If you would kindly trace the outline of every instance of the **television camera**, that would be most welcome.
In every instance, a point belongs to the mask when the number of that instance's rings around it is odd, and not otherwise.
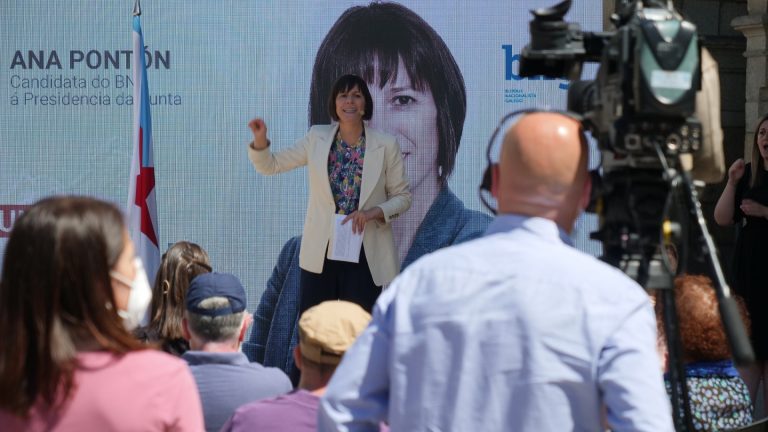
[[[651,0],[622,0],[611,18],[616,31],[584,32],[579,25],[563,20],[573,2],[566,0],[552,7],[534,10],[530,24],[531,42],[522,49],[519,72],[521,76],[543,76],[570,79],[567,101],[568,110],[581,115],[583,127],[596,139],[601,155],[601,169],[593,172],[594,194],[590,209],[600,217],[600,229],[591,235],[603,245],[603,260],[619,268],[647,289],[657,289],[664,304],[665,333],[668,337],[672,386],[673,414],[685,412],[683,418],[675,417],[677,430],[686,430],[690,424],[687,397],[676,327],[672,281],[675,272],[663,246],[676,241],[688,245],[689,219],[696,222],[703,254],[708,256],[714,274],[721,314],[734,357],[741,364],[753,361],[754,356],[736,305],[726,282],[702,213],[692,175],[712,181],[722,178],[723,167],[719,115],[702,115],[702,83],[711,85],[712,80],[702,76],[702,51],[696,27],[673,9],[671,1]],[[600,63],[595,80],[579,81],[584,62]],[[715,92],[719,107],[719,87]],[[701,175],[692,164],[695,159]]]

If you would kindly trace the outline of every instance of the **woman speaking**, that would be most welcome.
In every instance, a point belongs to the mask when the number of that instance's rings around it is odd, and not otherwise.
[[[275,153],[270,152],[266,123],[258,118],[248,123],[254,137],[248,148],[249,157],[257,171],[265,175],[278,174],[307,164],[309,172],[309,200],[299,255],[301,296],[300,301],[300,313],[324,300],[339,299],[351,301],[370,311],[383,286],[394,278],[399,270],[399,262],[394,244],[390,222],[408,209],[412,201],[404,169],[400,146],[394,137],[365,127],[364,120],[370,120],[373,114],[373,101],[365,81],[356,75],[344,75],[334,83],[328,102],[329,115],[337,124],[312,126],[308,133],[291,147]],[[358,263],[328,259],[336,214],[346,215],[341,224],[352,223],[352,232],[364,234]]]
[[[768,259],[768,115],[764,115],[758,122],[753,138],[750,163],[745,163],[743,159],[736,160],[729,169],[727,183],[715,207],[714,218],[719,225],[726,226],[736,223],[740,228],[735,247],[732,274],[734,291],[744,299],[752,324],[751,339],[757,361],[739,370],[749,389],[753,401],[757,401],[758,388],[763,388],[763,409],[768,411],[768,326],[768,316],[765,312],[765,306],[768,302],[768,273],[765,269],[765,264]]]

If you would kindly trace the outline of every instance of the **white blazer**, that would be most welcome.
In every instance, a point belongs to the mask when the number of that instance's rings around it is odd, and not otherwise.
[[[409,209],[411,204],[411,196],[399,144],[393,136],[365,127],[366,145],[358,210],[367,210],[377,206],[383,210],[385,222],[375,220],[366,224],[363,239],[363,245],[374,283],[380,286],[390,282],[399,272],[399,262],[393,238],[390,222]],[[304,137],[300,139],[292,146],[274,153],[268,148],[259,151],[249,146],[249,158],[258,172],[265,175],[278,174],[304,165],[308,166],[309,191],[308,204],[301,244],[299,262],[301,268],[314,273],[322,273],[324,256],[332,234],[336,206],[330,187],[328,172],[329,153],[339,125],[314,125]]]

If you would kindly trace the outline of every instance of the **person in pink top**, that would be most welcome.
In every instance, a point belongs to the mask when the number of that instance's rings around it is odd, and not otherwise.
[[[158,351],[147,349],[130,334],[145,315],[151,296],[148,281],[128,235],[120,212],[115,206],[95,199],[82,197],[54,197],[41,200],[16,221],[7,244],[0,283],[0,338],[4,347],[0,352],[0,431],[113,431],[117,430],[166,431],[202,431],[204,427],[200,401],[193,378],[184,361]]]

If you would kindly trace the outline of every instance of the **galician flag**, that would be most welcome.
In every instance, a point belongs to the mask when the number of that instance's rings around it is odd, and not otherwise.
[[[133,24],[133,54],[132,63],[134,88],[133,93],[133,152],[129,185],[129,196],[127,208],[127,218],[128,228],[138,256],[143,262],[149,281],[153,283],[160,261],[157,209],[156,204],[150,105],[144,53],[145,49],[140,22],[140,10],[137,6],[134,11]]]

